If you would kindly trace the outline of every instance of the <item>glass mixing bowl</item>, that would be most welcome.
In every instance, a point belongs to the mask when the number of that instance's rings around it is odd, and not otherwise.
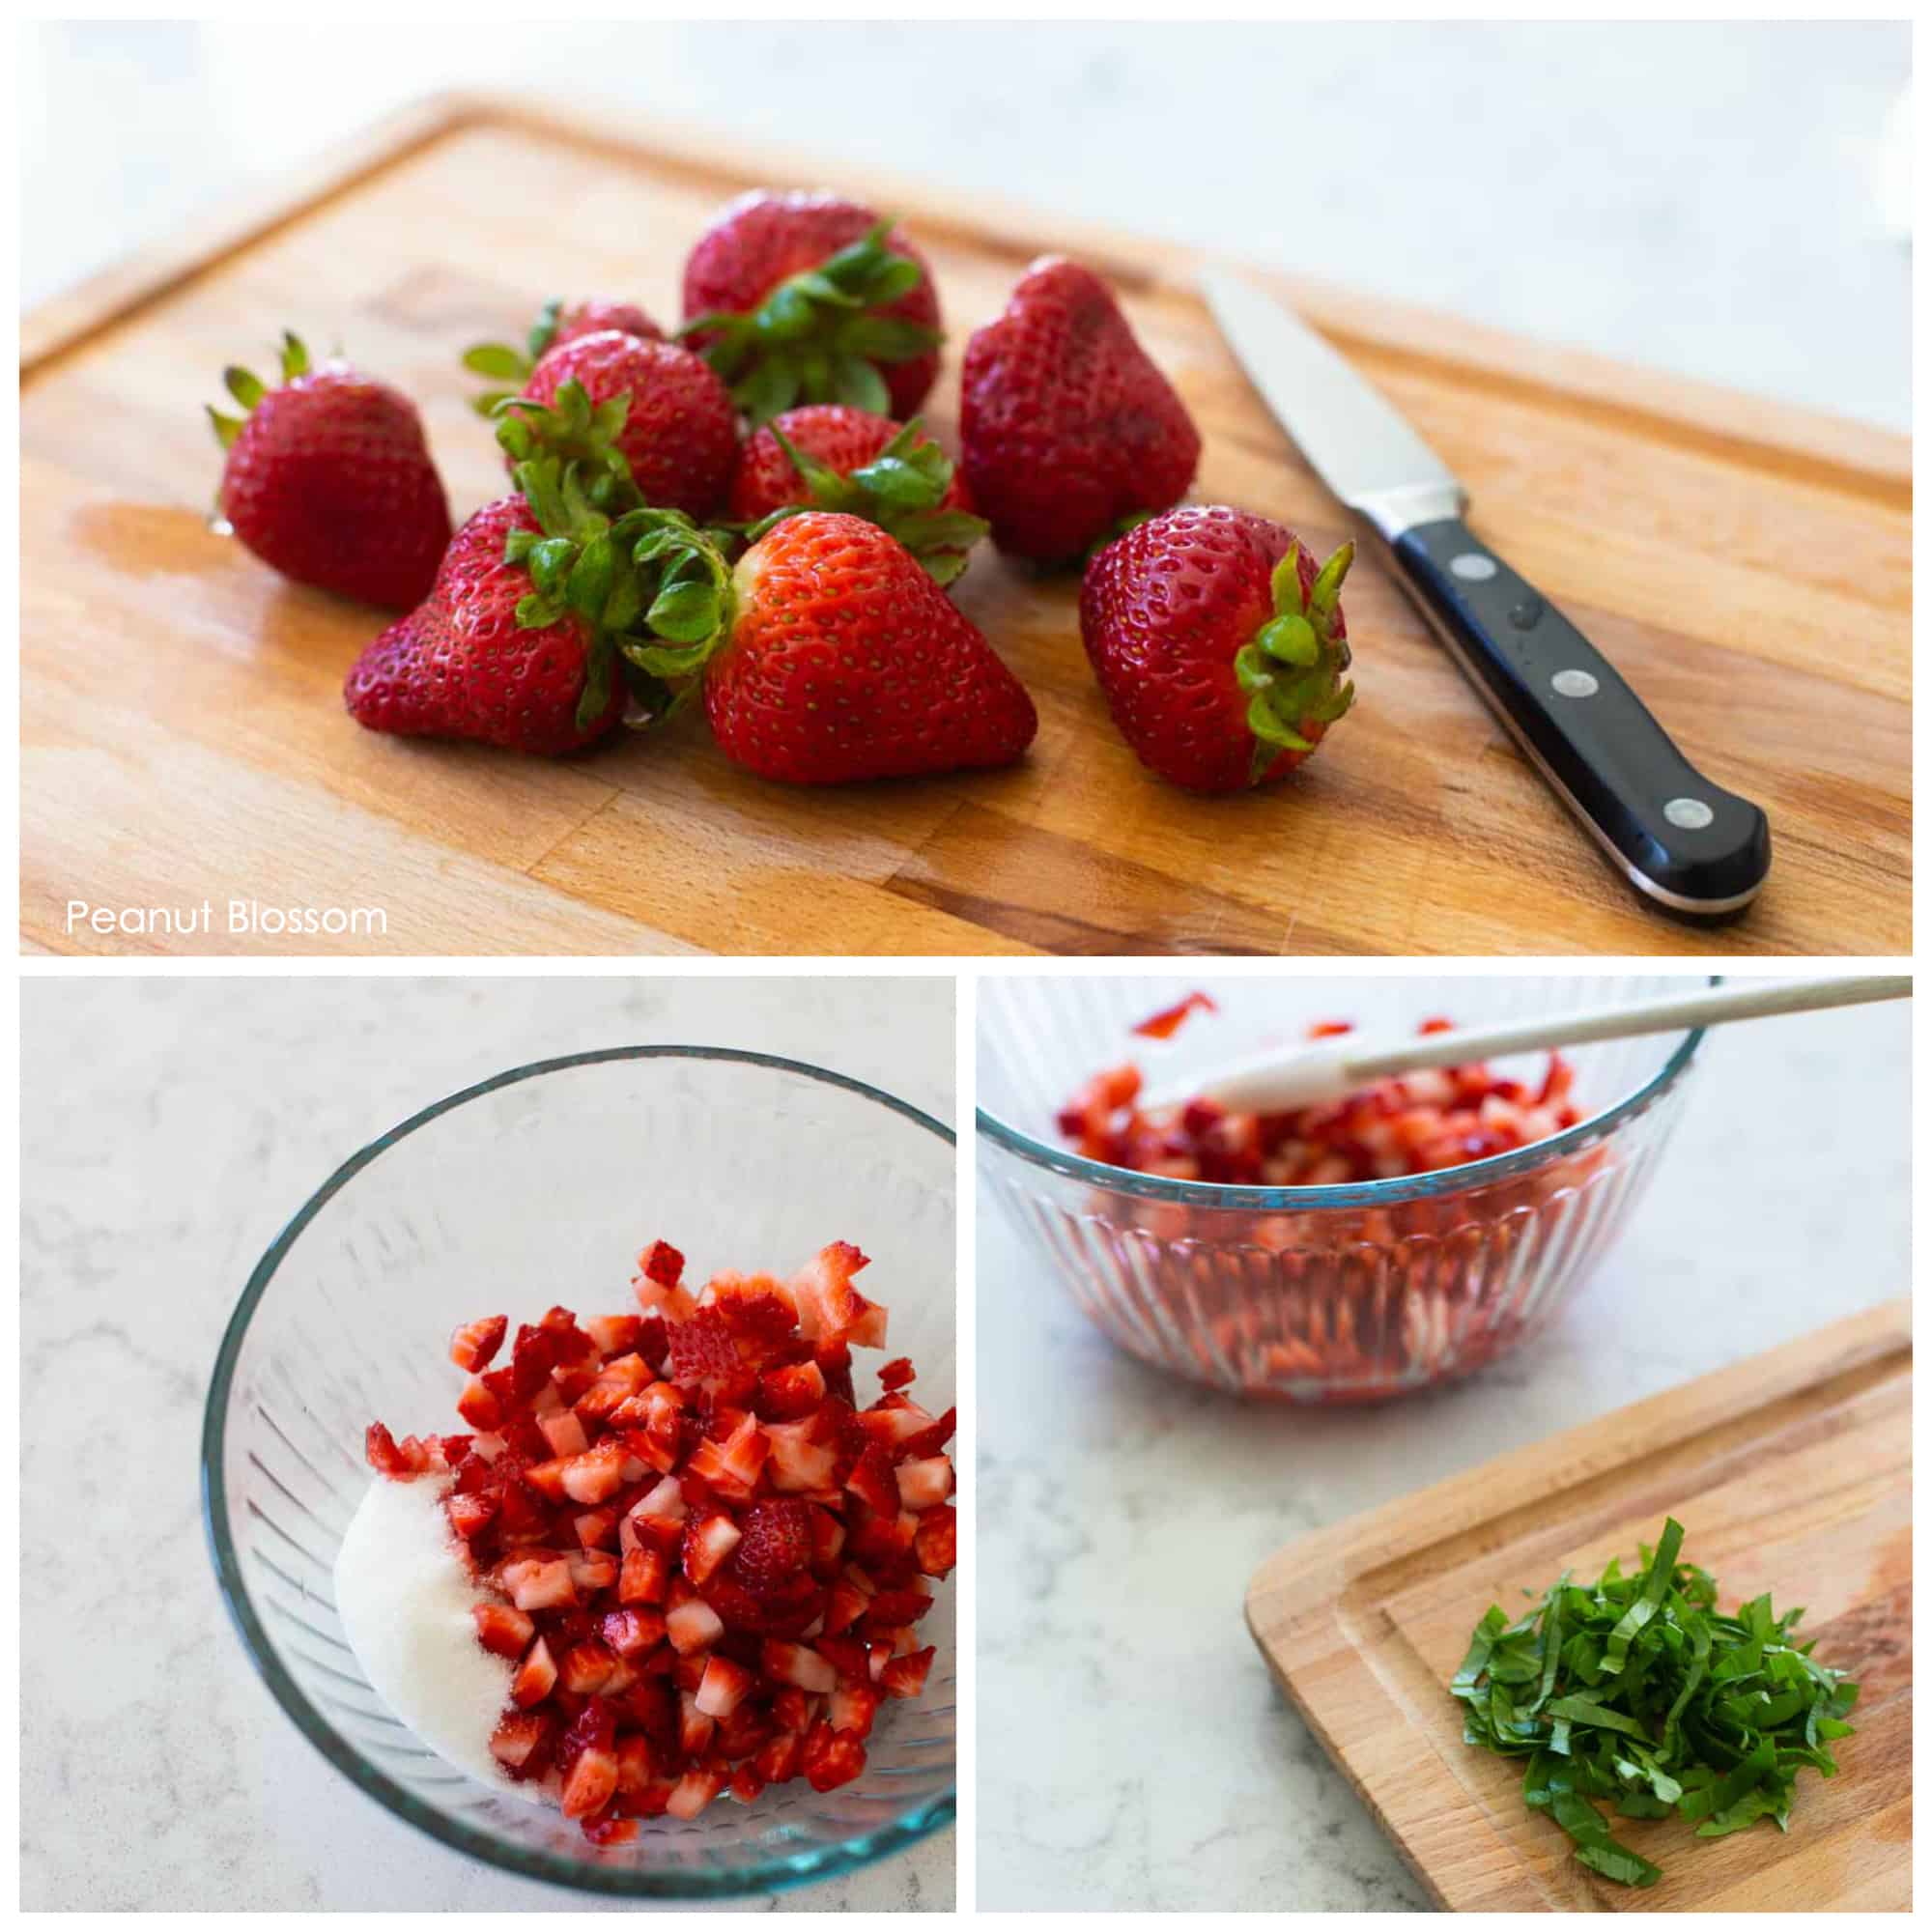
[[[447,1339],[457,1322],[497,1311],[531,1321],[558,1299],[584,1315],[624,1309],[638,1251],[659,1235],[686,1251],[696,1279],[723,1268],[790,1270],[833,1239],[856,1240],[873,1260],[864,1288],[890,1308],[891,1353],[913,1357],[919,1397],[936,1412],[952,1403],[954,1372],[954,1135],[906,1103],[834,1072],[776,1058],[699,1047],[645,1045],[524,1065],[433,1105],[350,1159],[320,1186],[253,1270],[221,1344],[207,1406],[202,1463],[206,1522],[220,1587],[251,1660],[295,1725],[341,1773],[401,1818],[448,1844],[511,1871],[585,1890],[646,1897],[715,1897],[770,1890],[862,1865],[931,1833],[954,1816],[956,1663],[953,1591],[945,1587],[920,1630],[938,1651],[923,1695],[882,1710],[861,1778],[823,1796],[796,1779],[747,1806],[721,1798],[693,1822],[647,1821],[635,1844],[600,1851],[556,1812],[493,1795],[419,1746],[368,1687],[333,1612],[331,1575],[341,1537],[370,1477],[361,1445],[371,1419],[415,1434],[459,1428]],[[856,1356],[862,1403],[883,1357]]]
[[[1401,1037],[1438,1012],[1466,1027],[1653,998],[1687,988],[1684,976],[1212,980],[1025,976],[983,980],[979,998],[979,1140],[980,1172],[1040,1263],[1112,1341],[1151,1363],[1233,1393],[1307,1403],[1377,1401],[1455,1379],[1493,1361],[1540,1331],[1587,1276],[1633,1212],[1676,1122],[1702,1030],[1570,1049],[1579,1124],[1541,1144],[1424,1176],[1321,1187],[1253,1187],[1170,1180],[1094,1162],[1065,1149],[1054,1116],[1094,1074],[1130,1060],[1165,1088],[1266,1043],[1299,1043],[1310,1022],[1343,1018],[1378,1037]],[[1190,1019],[1170,1043],[1135,1037],[1131,1027],[1199,986],[1222,1010]],[[1540,1080],[1543,1055],[1497,1062],[1502,1071]]]

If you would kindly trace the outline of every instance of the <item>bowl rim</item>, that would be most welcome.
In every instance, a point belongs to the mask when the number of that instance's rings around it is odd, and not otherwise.
[[[1323,1185],[1262,1186],[1179,1179],[1148,1175],[1050,1147],[976,1104],[976,1127],[980,1136],[1030,1165],[1118,1193],[1166,1204],[1244,1211],[1354,1210],[1438,1198],[1508,1180],[1602,1139],[1675,1087],[1686,1076],[1709,1029],[1701,1026],[1686,1031],[1662,1067],[1633,1093],[1559,1133],[1517,1150],[1420,1175]],[[1710,986],[1722,983],[1722,974],[1707,974]]]
[[[434,1810],[365,1760],[315,1713],[308,1697],[281,1664],[251,1602],[239,1556],[221,1474],[228,1400],[247,1325],[279,1267],[315,1216],[356,1176],[404,1139],[458,1107],[527,1080],[612,1062],[667,1059],[739,1064],[797,1075],[870,1099],[956,1148],[956,1131],[912,1104],[855,1077],[787,1057],[748,1050],[686,1044],[657,1043],[588,1050],[528,1063],[469,1085],[418,1111],[341,1162],[290,1218],[257,1262],[223,1332],[205,1406],[200,1456],[201,1517],[220,1594],[247,1655],[277,1703],[300,1732],[341,1774],[405,1822],[459,1851],[520,1876],[589,1892],[633,1897],[711,1899],[771,1893],[861,1868],[935,1833],[956,1818],[956,1777],[943,1794],[872,1833],[774,1861],[770,1869],[713,1874],[574,1863],[543,1851],[522,1851]]]

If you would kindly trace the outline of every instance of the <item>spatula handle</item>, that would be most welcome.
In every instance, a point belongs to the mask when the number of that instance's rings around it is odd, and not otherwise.
[[[1534,764],[1622,873],[1652,900],[1682,914],[1711,916],[1735,912],[1749,902],[1764,883],[1770,861],[1770,834],[1764,811],[1697,773],[1616,669],[1565,616],[1474,535],[1459,517],[1413,525],[1392,539],[1392,554],[1405,587],[1446,647]]]

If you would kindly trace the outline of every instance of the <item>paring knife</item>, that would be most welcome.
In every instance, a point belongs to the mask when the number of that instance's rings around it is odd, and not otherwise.
[[[1733,912],[1748,903],[1763,884],[1770,865],[1770,830],[1763,810],[1698,774],[1614,668],[1567,618],[1476,536],[1463,520],[1468,493],[1391,404],[1281,303],[1235,275],[1207,270],[1200,282],[1222,332],[1273,414],[1333,494],[1382,538],[1404,589],[1486,701],[1619,871],[1650,898],[1680,913],[1710,916]]]

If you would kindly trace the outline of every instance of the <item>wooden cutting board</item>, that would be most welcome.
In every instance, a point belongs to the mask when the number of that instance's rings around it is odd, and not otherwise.
[[[1037,696],[1042,728],[1026,764],[1002,774],[812,793],[762,784],[726,765],[696,718],[672,740],[625,739],[566,763],[373,737],[345,718],[338,688],[377,619],[280,581],[206,526],[219,460],[200,412],[230,359],[265,365],[285,323],[416,395],[459,516],[501,490],[498,459],[456,358],[469,341],[512,335],[552,293],[625,295],[672,321],[682,255],[722,202],[750,185],[817,183],[817,166],[467,98],[412,109],[315,171],[28,316],[22,336],[22,921],[26,945],[59,950],[916,952],[1901,953],[1909,951],[1910,443],[1892,436],[1540,347],[1373,299],[1278,281],[1468,480],[1478,527],[1611,653],[1702,768],[1768,808],[1777,851],[1770,887],[1742,922],[1710,930],[1669,922],[1614,880],[1370,559],[1350,583],[1359,709],[1296,782],[1254,797],[1196,800],[1144,775],[1109,724],[1078,644],[1075,580],[1036,577],[983,554],[959,596]],[[1195,494],[1275,515],[1325,551],[1346,522],[1266,415],[1193,295],[1187,248],[1101,234],[841,169],[838,185],[899,213],[931,255],[952,335],[930,420],[953,440],[959,349],[1037,252],[1076,251],[1103,270],[1200,421],[1208,447]],[[68,904],[184,908],[234,899],[384,910],[383,937],[109,936],[70,928]]]
[[[1502,1459],[1281,1550],[1255,1574],[1246,1605],[1250,1629],[1279,1682],[1440,1905],[1457,1910],[1908,1910],[1911,1902],[1911,1350],[1908,1307],[1902,1302],[1877,1309]],[[1787,1836],[1767,1826],[1708,1842],[1678,1820],[1615,1821],[1620,1837],[1663,1867],[1659,1885],[1639,1891],[1606,1883],[1574,1862],[1565,1834],[1522,1804],[1521,1769],[1463,1745],[1461,1710],[1445,1690],[1489,1605],[1519,1605],[1567,1568],[1585,1577],[1656,1537],[1669,1514],[1687,1524],[1685,1556],[1716,1574],[1725,1607],[1770,1589],[1779,1611],[1799,1604],[1821,1661],[1847,1669],[1862,1688],[1835,1780],[1802,1773]]]

